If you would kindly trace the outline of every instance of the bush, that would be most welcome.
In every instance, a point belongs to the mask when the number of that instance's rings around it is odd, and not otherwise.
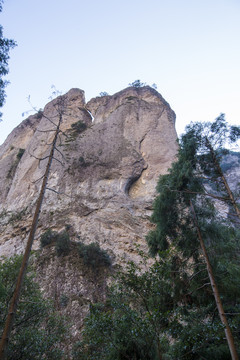
[[[69,300],[68,296],[64,294],[63,293],[60,297],[59,304],[60,302],[60,307],[65,308],[67,305],[69,301]]]
[[[25,149],[20,148],[16,156],[16,160],[12,163],[10,168],[9,169],[6,177],[8,178],[6,179],[13,179],[14,176],[19,163],[25,151]]]
[[[43,116],[43,110],[41,109],[37,112],[36,117],[37,119],[41,119]]]
[[[111,259],[109,255],[106,251],[101,249],[98,243],[91,243],[88,245],[82,244],[84,243],[79,243],[78,246],[78,252],[79,256],[83,259],[84,264],[88,266],[95,267],[106,266],[106,267],[111,265]]]
[[[71,127],[74,132],[78,134],[84,131],[85,129],[86,131],[87,125],[81,121],[78,121],[78,122],[71,124]]]
[[[50,244],[55,240],[56,240],[57,234],[57,233],[52,231],[51,229],[48,229],[41,235],[40,240],[41,248],[42,248]]]
[[[66,230],[57,235],[55,248],[57,253],[57,256],[64,256],[68,254],[70,250],[70,239],[69,235]]]
[[[138,88],[146,86],[146,83],[143,83],[139,80],[135,80],[134,82],[127,84],[132,87]]]
[[[34,278],[33,269],[29,266],[24,280],[17,311],[15,312],[14,329],[11,334],[8,345],[7,360],[38,360],[47,359],[55,360],[66,359],[62,350],[68,329],[66,325],[66,320],[55,312],[52,302],[45,298]],[[8,312],[8,306],[22,261],[22,256],[16,256],[9,259],[0,258],[0,334],[2,334],[7,312]]]
[[[20,160],[23,155],[25,151],[25,149],[20,148],[17,155],[17,159]]]

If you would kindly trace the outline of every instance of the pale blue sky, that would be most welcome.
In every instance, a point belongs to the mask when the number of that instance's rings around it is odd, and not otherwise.
[[[128,86],[128,83],[138,79],[149,84],[156,83],[159,91],[177,114],[176,126],[179,134],[190,121],[206,121],[213,120],[223,111],[228,121],[236,124],[240,124],[240,0],[124,0],[120,1],[108,0],[20,0],[5,0],[0,18],[0,22],[4,28],[4,36],[15,39],[19,46],[11,51],[10,70],[8,77],[11,83],[6,89],[7,95],[6,104],[3,109],[3,120],[0,124],[0,145],[15,126],[23,120],[20,114],[30,108],[26,98],[31,95],[32,104],[41,109],[49,101],[52,83],[64,93],[74,86],[85,90],[87,100],[98,95],[102,90],[112,94]]]

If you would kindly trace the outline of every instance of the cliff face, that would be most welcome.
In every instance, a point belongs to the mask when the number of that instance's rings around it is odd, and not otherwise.
[[[148,219],[158,176],[165,173],[173,160],[177,149],[174,113],[159,93],[148,87],[142,88],[128,88],[112,96],[98,97],[85,104],[83,90],[71,89],[67,94],[62,129],[68,136],[60,135],[58,147],[64,157],[57,151],[55,157],[63,163],[54,160],[49,180],[48,187],[58,191],[61,195],[47,190],[34,247],[38,247],[37,239],[44,229],[49,227],[59,230],[66,224],[70,224],[85,242],[95,241],[119,255],[131,253],[133,243],[143,239],[149,227]],[[58,115],[54,106],[56,99],[45,106],[43,118],[41,113],[31,116],[14,129],[0,149],[0,206],[2,229],[0,249],[2,255],[8,255],[22,251],[32,217],[32,213],[39,190],[47,159],[40,162],[37,158],[45,158],[48,154],[53,132],[45,132],[55,128],[49,120],[56,121]],[[72,135],[71,125],[79,121],[87,125],[87,129],[81,133]],[[26,149],[22,156],[20,149]]]
[[[55,192],[47,190],[44,201],[33,248],[39,249],[39,236],[48,228],[59,231],[70,225],[72,242],[81,241],[86,244],[93,242],[99,243],[102,249],[107,250],[115,264],[138,259],[136,245],[146,249],[144,238],[151,226],[149,220],[158,177],[167,171],[175,157],[177,150],[175,123],[175,114],[159,93],[150,87],[136,88],[130,87],[112,96],[97,97],[85,104],[84,94],[82,90],[72,89],[65,96],[65,104],[62,131],[55,156],[59,161],[53,162],[48,184]],[[52,139],[54,126],[51,122],[56,122],[58,115],[55,107],[57,99],[45,106],[44,113],[31,116],[14,129],[0,149],[0,223],[1,229],[0,254],[7,256],[23,251],[31,224],[34,208],[39,191],[49,152],[49,144]],[[107,278],[105,270],[97,275],[84,267],[73,250],[68,256],[57,258],[52,247],[47,247],[40,252],[41,256],[37,257],[38,279],[44,291],[59,303],[60,296],[67,295],[69,300],[66,310],[73,317],[81,318],[89,302],[101,298],[104,294]],[[78,133],[76,124],[85,124],[86,129]],[[39,161],[40,157],[46,160]],[[77,331],[78,325],[73,328]]]

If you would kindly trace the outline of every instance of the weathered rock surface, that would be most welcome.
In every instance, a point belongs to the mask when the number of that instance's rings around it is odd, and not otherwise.
[[[130,87],[112,96],[97,97],[85,104],[83,90],[72,89],[64,97],[64,114],[61,134],[55,156],[59,161],[54,161],[47,186],[55,191],[46,190],[46,192],[34,245],[35,250],[39,249],[39,237],[48,228],[58,231],[63,230],[67,224],[71,225],[71,240],[85,243],[96,242],[110,254],[114,264],[122,264],[130,259],[138,261],[136,245],[146,249],[144,238],[151,226],[149,220],[158,177],[167,171],[175,157],[177,150],[175,123],[175,115],[168,104],[157,91],[149,87],[137,88]],[[23,251],[29,230],[45,167],[53,134],[54,124],[58,119],[57,105],[59,100],[54,100],[45,106],[43,114],[39,113],[30,117],[15,129],[0,148],[0,221],[1,227],[0,254],[8,256]],[[90,282],[86,281],[86,270],[74,251],[69,256],[57,258],[52,247],[47,247],[38,254],[37,266],[38,279],[46,293],[59,301],[61,294],[66,294],[70,300],[65,311],[76,317],[90,301],[95,301],[96,294],[104,296],[104,287],[107,281],[104,270],[100,277],[92,276]],[[86,129],[79,134],[73,131],[71,125],[80,121],[86,125]],[[23,154],[19,149],[26,149]],[[74,263],[81,263],[78,268]],[[39,161],[39,157],[46,160]]]
[[[159,93],[148,87],[142,88],[128,88],[112,96],[98,97],[85,104],[83,90],[71,89],[66,95],[65,114],[61,130],[70,135],[72,124],[80,121],[88,125],[87,129],[77,136],[66,137],[62,134],[58,146],[65,158],[56,151],[56,156],[63,164],[56,161],[53,164],[48,186],[62,194],[62,196],[50,191],[46,192],[38,233],[49,227],[59,230],[66,224],[71,224],[82,239],[87,242],[96,241],[119,256],[131,253],[133,243],[143,239],[149,227],[148,220],[157,180],[160,174],[165,173],[173,160],[177,149],[174,113]],[[0,209],[3,226],[0,247],[1,255],[9,255],[22,250],[30,223],[33,209],[39,190],[47,159],[40,162],[37,158],[45,158],[49,152],[49,145],[54,133],[45,131],[54,129],[54,125],[47,120],[56,121],[58,114],[54,106],[55,99],[44,108],[44,116],[38,114],[27,119],[14,130],[0,148]],[[19,160],[17,156],[20,148],[26,150]],[[35,248],[39,247],[36,240]],[[94,119],[93,123],[90,111]],[[18,218],[15,222],[14,216]]]

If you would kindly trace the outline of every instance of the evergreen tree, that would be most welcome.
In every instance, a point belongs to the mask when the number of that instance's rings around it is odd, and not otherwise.
[[[187,286],[184,291],[188,293],[188,303],[181,302],[185,313],[182,320],[185,324],[182,334],[172,348],[176,350],[175,356],[184,356],[188,359],[205,357],[213,359],[216,353],[218,359],[230,358],[224,342],[223,327],[226,333],[233,360],[238,358],[236,353],[230,329],[220,303],[223,299],[225,311],[232,315],[227,319],[239,339],[239,330],[237,326],[240,297],[238,280],[234,277],[240,275],[239,249],[239,231],[224,219],[218,211],[214,200],[223,201],[233,208],[237,217],[239,208],[221,169],[221,159],[223,152],[223,146],[228,142],[234,142],[240,137],[240,128],[228,126],[222,114],[213,124],[194,123],[187,127],[187,131],[182,137],[179,144],[178,160],[173,164],[168,174],[160,178],[157,189],[159,194],[154,204],[154,211],[152,219],[157,228],[149,234],[147,238],[151,254],[155,255],[173,245],[178,254],[178,261],[172,260],[177,272],[180,267],[185,267],[185,282]],[[222,322],[215,316],[216,304]],[[214,184],[216,191],[209,193]],[[200,339],[197,334],[205,335]],[[195,336],[191,339],[192,332]]]
[[[147,271],[142,271],[142,266],[138,266],[131,261],[125,271],[119,271],[115,278],[114,282],[110,289],[105,303],[91,305],[89,315],[85,318],[85,323],[82,342],[75,345],[74,356],[75,360],[85,359],[104,360],[123,360],[127,359],[144,360],[155,360],[164,359],[169,349],[169,343],[171,332],[179,331],[182,327],[177,319],[179,315],[175,311],[176,306],[175,299],[175,292],[178,292],[179,287],[176,280],[176,277],[172,277],[172,281],[166,281],[164,277],[171,272],[171,267],[168,259],[171,255],[170,252],[166,252],[160,261],[151,266]]]
[[[1,25],[0,26],[0,108],[4,105],[6,93],[5,95],[5,88],[8,82],[3,78],[8,74],[8,67],[9,53],[10,49],[15,47],[17,43],[13,40],[4,38],[3,33],[3,29]],[[0,3],[0,13],[2,10],[2,5],[3,1],[1,0]],[[2,116],[2,115],[1,111],[0,114],[0,120]]]
[[[50,301],[44,299],[37,284],[34,280],[34,274],[30,268],[28,273],[25,277],[21,296],[18,309],[16,313],[14,326],[12,336],[8,345],[8,349],[6,355],[8,360],[18,360],[57,359],[63,359],[63,354],[59,346],[63,340],[66,333],[66,326],[63,319],[55,312],[53,306]],[[12,258],[2,260],[0,264],[0,331],[2,332],[5,321],[8,311],[8,304],[11,298],[16,279],[22,260],[22,256],[16,256]]]
[[[154,360],[197,359],[222,360],[231,358],[224,331],[225,325],[220,321],[215,300],[209,279],[209,273],[203,253],[205,251],[211,270],[215,276],[214,280],[219,291],[229,325],[235,338],[235,345],[240,346],[240,288],[239,229],[217,211],[215,201],[222,201],[235,209],[231,198],[222,178],[222,174],[216,166],[216,157],[221,167],[221,158],[224,152],[223,145],[228,141],[235,141],[239,136],[239,127],[229,127],[222,115],[212,124],[191,124],[180,140],[178,159],[172,166],[168,174],[160,177],[157,189],[159,193],[154,203],[153,221],[157,226],[147,237],[150,252],[155,258],[154,264],[143,271],[144,266],[130,263],[126,271],[119,272],[104,304],[92,305],[89,314],[85,320],[85,328],[82,341],[75,346],[74,359],[116,359],[120,360],[127,359],[134,360],[149,359]],[[200,247],[199,234],[204,247]],[[206,141],[210,142],[212,149]]]

